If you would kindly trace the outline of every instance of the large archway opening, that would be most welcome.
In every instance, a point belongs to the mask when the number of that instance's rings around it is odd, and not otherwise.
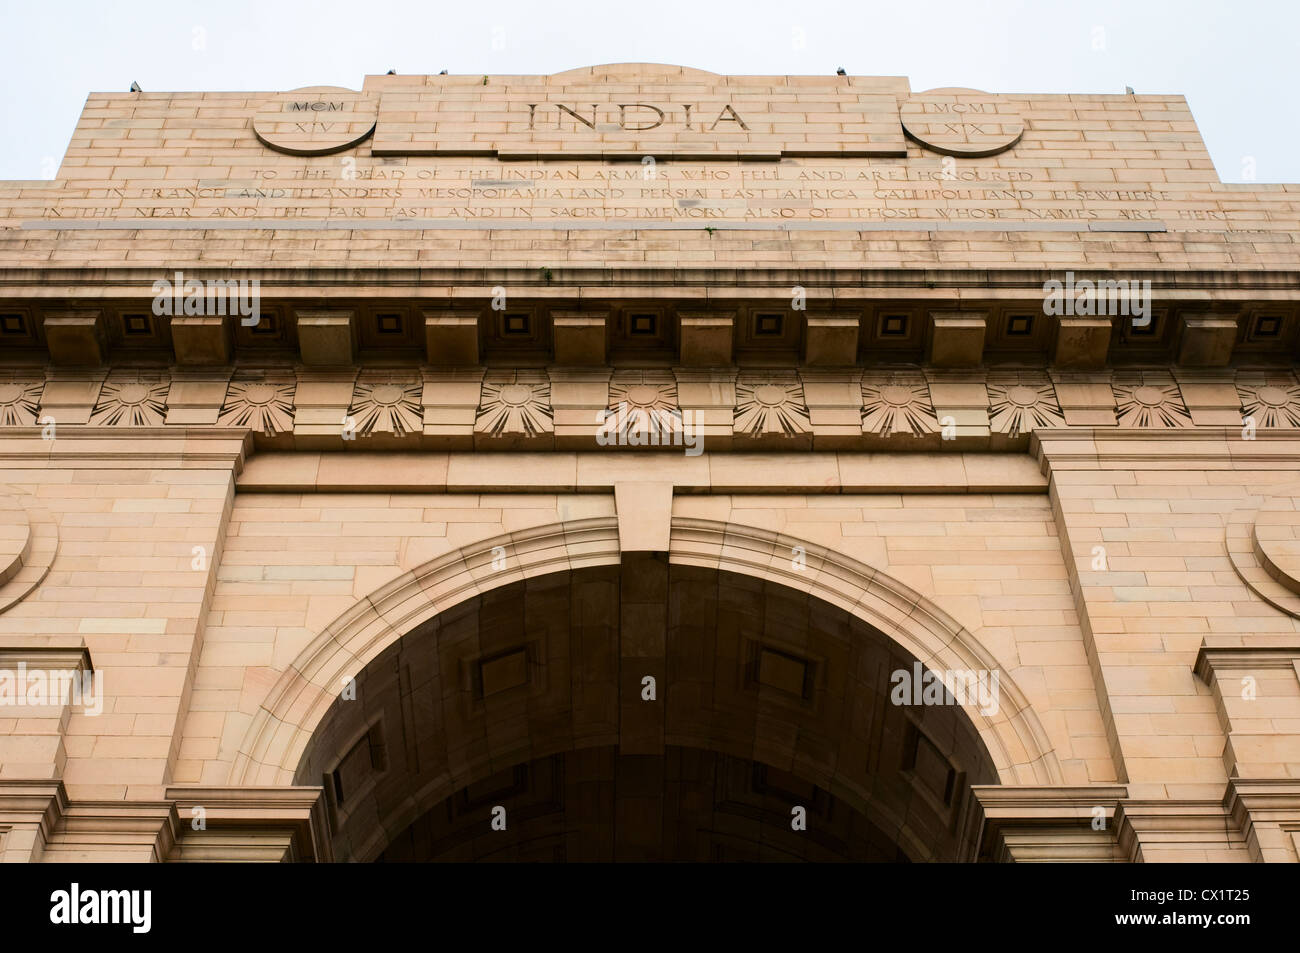
[[[916,673],[916,658],[866,622],[811,595],[768,580],[643,556],[626,556],[621,564],[548,573],[485,592],[428,620],[382,651],[356,676],[356,692],[336,699],[314,732],[296,771],[296,783],[325,785],[336,859],[356,861],[519,860],[782,860],[931,861],[973,856],[971,785],[999,783],[998,771],[969,716],[953,699],[892,698],[894,672]]]
[[[388,844],[379,859],[386,862],[481,861],[816,862],[906,862],[910,860],[890,836],[845,802],[792,773],[747,759],[691,748],[666,745],[662,755],[623,754],[612,746],[577,749],[514,766],[461,790],[417,819]],[[504,807],[508,821],[505,831],[494,830],[482,820],[495,806]],[[806,829],[794,830],[792,804],[807,811]]]

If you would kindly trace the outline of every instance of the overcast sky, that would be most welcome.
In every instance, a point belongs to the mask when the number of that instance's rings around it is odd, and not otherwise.
[[[750,0],[605,0],[601,2],[390,0],[291,2],[272,0],[81,2],[70,3],[0,0],[3,94],[0,116],[0,179],[52,178],[89,91],[126,91],[133,80],[149,91],[285,90],[313,84],[360,88],[364,74],[384,72],[538,74],[609,62],[664,62],[735,74],[832,74],[841,65],[852,75],[907,75],[914,90],[960,85],[994,92],[1087,93],[1181,93],[1187,97],[1223,181],[1300,182],[1300,0],[1018,0],[844,0]]]

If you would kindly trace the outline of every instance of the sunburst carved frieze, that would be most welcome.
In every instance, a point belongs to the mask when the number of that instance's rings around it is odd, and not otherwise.
[[[1121,428],[1179,428],[1192,426],[1192,419],[1183,401],[1179,387],[1173,382],[1143,380],[1139,382],[1116,383],[1112,385],[1116,402],[1117,422]]]
[[[1257,428],[1265,429],[1272,428],[1294,429],[1300,426],[1300,386],[1293,381],[1280,381],[1261,384],[1238,384],[1237,388],[1242,407],[1243,418],[1252,420]]]
[[[268,436],[289,432],[293,428],[296,381],[291,375],[273,377],[237,377],[229,383],[225,400],[217,420],[218,427],[247,427]]]
[[[495,437],[520,435],[529,437],[553,433],[554,428],[549,381],[543,373],[520,371],[516,372],[490,372],[484,380],[474,426],[475,433]]]
[[[801,382],[795,377],[772,376],[768,377],[743,377],[737,381],[733,425],[735,434],[753,437],[772,435],[792,437],[811,433],[810,415]]]
[[[1222,401],[1222,390],[1207,392],[1200,378],[1180,384],[1167,370],[1118,368],[1109,385],[1118,427],[1130,429],[1181,429],[1222,419],[1236,410]],[[640,432],[681,430],[696,411],[683,411],[675,374],[667,369],[616,369],[608,378],[608,400],[592,409],[598,433],[623,437]],[[473,433],[484,436],[538,436],[555,432],[550,379],[543,369],[498,370],[483,376],[474,413]],[[867,437],[938,435],[941,429],[928,380],[918,369],[868,369],[861,380],[860,432]],[[735,379],[732,418],[736,437],[812,435],[811,415],[802,377],[793,371],[746,369]],[[431,385],[431,400],[439,399],[437,381],[427,385],[417,371],[362,369],[352,388],[348,410],[356,435],[424,433],[424,392]],[[216,424],[272,436],[294,432],[297,392],[296,375],[282,367],[239,368],[227,385],[216,413]],[[1068,427],[1053,381],[1039,369],[993,369],[986,378],[989,431],[1015,440],[1038,430]],[[166,424],[171,381],[165,371],[131,369],[113,370],[99,387],[87,421],[96,427],[156,427]],[[1300,380],[1285,371],[1247,371],[1237,376],[1235,387],[1243,422],[1263,430],[1300,429]],[[47,389],[39,373],[20,367],[0,373],[0,427],[38,426]],[[1216,417],[1188,411],[1210,400]],[[1100,385],[1106,375],[1075,375],[1079,379]]]
[[[163,425],[166,417],[166,402],[170,384],[165,377],[148,375],[109,376],[102,386],[97,402],[89,420],[92,426],[154,427]]]
[[[863,406],[861,416],[863,433],[886,437],[899,433],[920,436],[939,432],[940,427],[931,399],[928,383],[918,375],[890,375],[879,378],[864,378],[862,384]]]
[[[24,379],[0,379],[0,426],[27,426],[36,424],[39,405],[44,386],[43,382]]]
[[[387,434],[400,437],[410,433],[418,433],[423,431],[422,381],[414,376],[390,375],[361,376],[356,383],[348,415],[352,420],[357,435],[364,436]]]
[[[603,433],[617,437],[620,442],[635,442],[636,437],[680,432],[683,427],[683,414],[679,406],[676,382],[671,373],[656,371],[618,371],[610,381],[608,406],[600,428]]]
[[[1036,429],[1064,426],[1065,420],[1051,383],[1045,380],[1002,380],[988,382],[990,425],[992,432],[1006,435],[1013,438],[1030,433]]]

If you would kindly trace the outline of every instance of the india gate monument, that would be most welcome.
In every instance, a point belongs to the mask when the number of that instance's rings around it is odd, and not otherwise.
[[[964,88],[914,90],[905,76],[728,76],[680,66],[617,63],[548,75],[370,75],[356,85],[250,93],[140,91],[90,94],[53,181],[0,181],[0,858],[6,862],[167,861],[423,862],[464,861],[1298,862],[1300,811],[1300,185],[1222,184],[1182,95],[1009,95]]]

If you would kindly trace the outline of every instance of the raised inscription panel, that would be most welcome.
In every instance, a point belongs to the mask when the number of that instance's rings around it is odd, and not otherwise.
[[[253,131],[263,143],[279,151],[297,155],[313,155],[326,154],[354,146],[369,136],[375,126],[378,105],[376,97],[336,87],[308,87],[276,96],[259,108],[253,120]]]
[[[1014,106],[999,97],[968,89],[931,90],[916,96],[904,103],[900,111],[901,121],[909,136],[934,151],[953,156],[980,157],[992,155],[1010,148],[1021,139],[1025,126]]]
[[[857,87],[827,79],[822,85],[747,83],[741,77],[709,83],[557,84],[538,76],[467,84],[464,77],[433,77],[444,82],[425,87],[384,89],[372,149],[375,155],[477,155],[513,159],[553,156],[578,157],[777,158],[805,156],[899,156],[907,154],[895,91],[872,85]]]

